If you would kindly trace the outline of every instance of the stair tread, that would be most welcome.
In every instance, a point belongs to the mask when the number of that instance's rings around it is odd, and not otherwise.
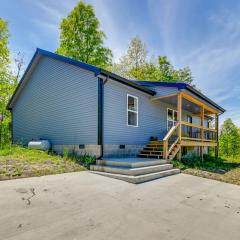
[[[141,155],[154,156],[162,156],[162,154],[148,154],[140,153],[139,156]]]
[[[159,178],[180,173],[180,170],[175,168],[167,170],[151,173],[134,176],[135,175],[127,175],[111,173],[102,172],[92,171],[90,172],[100,175],[107,176],[119,179],[124,181],[128,181],[132,183],[140,183],[153,180]],[[149,176],[149,179],[145,179],[143,178],[148,178]],[[154,178],[155,177],[157,178]]]
[[[105,162],[114,162],[119,163],[117,162],[122,163],[135,163],[150,162],[157,161],[155,162],[163,161],[163,162],[167,160],[164,159],[160,159],[162,160],[157,159],[153,159],[149,160],[149,158],[139,158],[135,160],[134,158],[132,161],[128,161],[130,160],[123,158],[119,158],[121,159],[101,159],[96,161]]]
[[[99,165],[106,166],[113,166],[130,167],[141,167],[158,165],[165,164],[169,162],[165,159],[161,158],[162,159],[156,158],[147,158],[144,156],[143,156],[135,159],[125,159],[127,158],[119,159],[109,159],[97,160],[97,162],[95,162]]]
[[[160,164],[151,166],[137,167],[126,167],[118,166],[104,165],[106,166],[95,164],[97,165],[93,165],[96,166],[100,167],[109,168],[120,169],[133,171],[136,170],[140,170],[149,169],[153,168],[152,169],[160,167],[168,166],[172,166],[172,164],[167,163],[165,164]]]
[[[161,151],[144,151],[144,150],[140,152],[140,154],[144,154],[155,155],[161,155],[164,153]]]
[[[157,151],[145,150],[140,151],[143,152],[147,152],[154,153],[152,152],[157,153],[155,152],[163,153],[163,151]]]

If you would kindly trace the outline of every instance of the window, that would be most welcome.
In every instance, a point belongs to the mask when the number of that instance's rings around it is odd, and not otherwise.
[[[169,131],[174,125],[176,125],[177,121],[177,111],[173,110],[168,108],[167,111],[167,127]]]
[[[128,126],[132,126],[137,127],[138,125],[138,98],[134,96],[128,94],[127,97],[127,124]]]

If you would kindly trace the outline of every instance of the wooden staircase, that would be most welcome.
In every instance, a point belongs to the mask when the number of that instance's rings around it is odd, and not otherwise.
[[[166,158],[167,159],[171,161],[172,160],[173,160],[179,151],[180,149],[180,144],[176,144],[173,148],[170,153]]]
[[[148,158],[163,159],[163,141],[150,141],[143,149],[138,156],[138,157],[143,158]]]
[[[166,135],[163,140],[163,144],[164,154],[163,154],[165,159],[170,161],[174,159],[174,158],[181,149],[181,145],[179,135],[180,137],[179,131],[180,126],[178,122],[177,124],[170,129]]]
[[[143,149],[138,156],[138,157],[143,158],[147,158],[164,159],[170,161],[174,159],[181,149],[181,147],[178,130],[179,132],[179,124],[177,124],[171,128],[166,135],[163,140],[154,140],[149,142]]]

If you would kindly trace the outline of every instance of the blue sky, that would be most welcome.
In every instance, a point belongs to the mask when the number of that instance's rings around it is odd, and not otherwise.
[[[92,4],[101,23],[101,28],[107,34],[106,45],[112,49],[116,61],[126,49],[130,39],[137,35],[146,43],[150,56],[166,55],[176,67],[189,66],[192,70],[195,83],[202,92],[224,107],[227,111],[221,118],[231,117],[240,127],[240,13],[240,1],[226,0],[123,0],[86,0]],[[11,51],[15,55],[19,50],[25,54],[25,61],[27,64],[37,47],[52,51],[58,47],[59,32],[58,28],[61,18],[65,17],[77,3],[77,0],[1,0],[0,16],[9,22],[9,28],[11,33],[10,44]]]

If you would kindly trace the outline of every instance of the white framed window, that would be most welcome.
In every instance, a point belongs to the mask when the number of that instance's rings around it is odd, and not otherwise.
[[[167,108],[167,129],[170,130],[175,124],[176,126],[177,120],[177,111],[169,108]]]
[[[127,94],[127,126],[138,127],[138,97],[132,96],[134,95]]]

